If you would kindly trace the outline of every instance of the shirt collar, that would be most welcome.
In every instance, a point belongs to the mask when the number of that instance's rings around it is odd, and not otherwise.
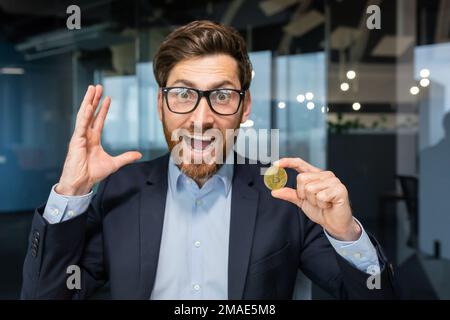
[[[227,160],[220,168],[210,179],[214,178],[219,178],[223,185],[225,193],[227,196],[231,188],[232,181],[234,168],[233,161],[228,161],[230,157],[233,157],[233,151],[231,150],[227,156]],[[188,179],[190,179],[183,173],[181,171],[174,161],[172,157],[173,156],[169,156],[169,165],[168,167],[169,183],[172,190],[178,191],[182,183]]]

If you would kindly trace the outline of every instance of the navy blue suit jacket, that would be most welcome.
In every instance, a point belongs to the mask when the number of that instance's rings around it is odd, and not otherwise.
[[[155,281],[163,224],[168,180],[167,173],[169,156],[165,155],[152,161],[136,163],[124,167],[102,182],[87,212],[73,219],[57,224],[48,224],[42,217],[44,207],[38,208],[34,214],[23,272],[22,299],[86,299],[100,286],[109,280],[112,298],[123,299],[149,299]],[[297,272],[299,268],[315,283],[336,297],[346,299],[395,298],[392,268],[375,239],[371,239],[377,250],[381,267],[381,289],[368,289],[366,283],[369,275],[353,267],[335,251],[324,234],[321,226],[314,223],[293,204],[273,198],[264,184],[260,172],[261,164],[243,164],[235,166],[232,184],[232,197],[229,248],[228,277],[228,299],[292,299]],[[81,269],[81,289],[69,290],[66,285],[68,275],[66,271],[69,265],[78,265]],[[288,169],[288,185],[295,186],[296,173]]]

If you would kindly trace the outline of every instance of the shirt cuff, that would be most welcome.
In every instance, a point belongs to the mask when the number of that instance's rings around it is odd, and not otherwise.
[[[52,187],[44,212],[43,217],[48,223],[53,224],[68,220],[74,218],[79,215],[86,211],[90,203],[94,191],[92,191],[85,195],[79,196],[70,196],[62,195],[58,194],[55,190],[56,184]]]
[[[326,236],[337,253],[355,267],[361,271],[371,274],[380,274],[380,267],[377,252],[369,237],[360,222],[355,217],[354,219],[359,225],[362,231],[359,239],[355,241],[342,241],[335,239],[324,230]]]

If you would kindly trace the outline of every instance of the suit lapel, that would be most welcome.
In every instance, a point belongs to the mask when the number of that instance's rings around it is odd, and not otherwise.
[[[167,189],[168,178],[167,178],[169,154],[159,158],[152,167],[146,183],[140,194],[139,222],[140,238],[140,257],[139,280],[139,290],[138,294],[140,299],[149,299],[153,288],[157,269],[163,227]]]
[[[259,193],[255,188],[252,188],[253,182],[253,178],[250,173],[250,169],[247,164],[234,165],[234,174],[232,188],[229,246],[228,277],[228,299],[235,300],[242,299],[251,252],[253,236],[256,218]]]

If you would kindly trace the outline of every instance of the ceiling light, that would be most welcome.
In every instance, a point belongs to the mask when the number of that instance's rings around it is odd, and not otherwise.
[[[346,75],[347,78],[351,80],[355,78],[356,76],[356,72],[352,70],[349,70]]]
[[[424,78],[428,78],[430,75],[430,70],[428,69],[421,69],[419,75],[420,73],[420,77]]]
[[[285,102],[281,101],[278,103],[278,108],[280,109],[284,109],[286,106]]]
[[[23,68],[13,67],[2,67],[4,68],[0,68],[0,74],[17,75],[22,75],[26,72],[25,71]]]
[[[420,80],[420,86],[424,87],[428,87],[430,83],[430,80],[428,78],[424,78]]]
[[[314,98],[314,94],[311,92],[307,92],[305,95],[306,99],[308,100],[312,100]]]
[[[412,95],[416,95],[418,94],[420,90],[419,89],[417,86],[414,86],[410,88],[410,92]]]
[[[305,96],[303,94],[299,94],[298,96],[297,94],[296,100],[300,103],[304,102],[305,100]]]
[[[345,82],[343,82],[342,84],[341,82],[340,88],[343,92],[344,90],[344,92],[349,90],[349,84]]]
[[[358,102],[356,102],[352,104],[352,109],[355,111],[357,111],[361,109],[361,104]]]

